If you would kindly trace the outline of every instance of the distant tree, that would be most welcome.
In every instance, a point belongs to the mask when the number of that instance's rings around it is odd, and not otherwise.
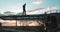
[[[3,13],[6,15],[14,15],[13,12],[8,11]]]
[[[0,16],[4,16],[5,15],[0,13]]]
[[[20,12],[15,15],[22,15],[22,13]]]

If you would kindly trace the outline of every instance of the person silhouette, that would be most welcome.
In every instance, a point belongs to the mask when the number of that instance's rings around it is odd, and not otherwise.
[[[23,15],[26,15],[26,11],[25,6],[26,8],[26,2],[23,6]]]

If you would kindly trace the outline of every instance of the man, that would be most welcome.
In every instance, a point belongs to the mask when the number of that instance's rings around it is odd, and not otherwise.
[[[23,6],[23,15],[26,15],[26,9],[25,11],[26,2]]]

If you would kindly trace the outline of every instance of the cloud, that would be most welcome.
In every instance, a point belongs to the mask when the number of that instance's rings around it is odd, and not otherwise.
[[[17,15],[15,14],[22,12],[22,9],[12,9],[14,10],[4,11],[5,10],[0,10],[0,14],[7,15],[11,14],[11,13],[4,14],[6,13],[4,12],[12,12],[12,16],[13,15]]]
[[[44,2],[41,0],[37,0],[33,2],[32,3],[32,4],[37,5],[42,4]]]
[[[55,6],[48,6],[50,7],[39,9],[29,11],[31,12],[27,11],[28,16],[30,14],[41,14],[45,12],[53,10],[57,10],[58,8]],[[12,14],[16,14],[23,11],[20,9],[15,9],[10,11],[14,13]],[[3,9],[2,11],[0,11],[1,14],[5,14],[4,13]]]
[[[42,4],[42,1],[35,1],[37,2],[33,2],[33,4],[38,5],[38,4]]]
[[[23,11],[20,9],[15,9],[10,12],[13,12],[15,14]]]
[[[5,11],[4,10],[0,10],[0,14],[4,14]]]
[[[50,6],[45,9],[47,10],[54,10],[59,9],[55,6]]]
[[[58,8],[55,6],[48,6],[50,7],[39,9],[33,10],[29,12],[27,12],[28,16],[30,14],[41,14],[45,12],[53,10],[57,10]]]

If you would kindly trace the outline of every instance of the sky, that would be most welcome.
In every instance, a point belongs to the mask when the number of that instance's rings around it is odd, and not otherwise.
[[[0,12],[9,11],[16,13],[24,11],[23,10],[23,6],[22,8],[23,4],[27,3],[26,4],[26,9],[27,11],[31,11],[36,9],[43,8],[47,9],[51,9],[51,7],[54,9],[60,9],[60,0],[0,0]]]

